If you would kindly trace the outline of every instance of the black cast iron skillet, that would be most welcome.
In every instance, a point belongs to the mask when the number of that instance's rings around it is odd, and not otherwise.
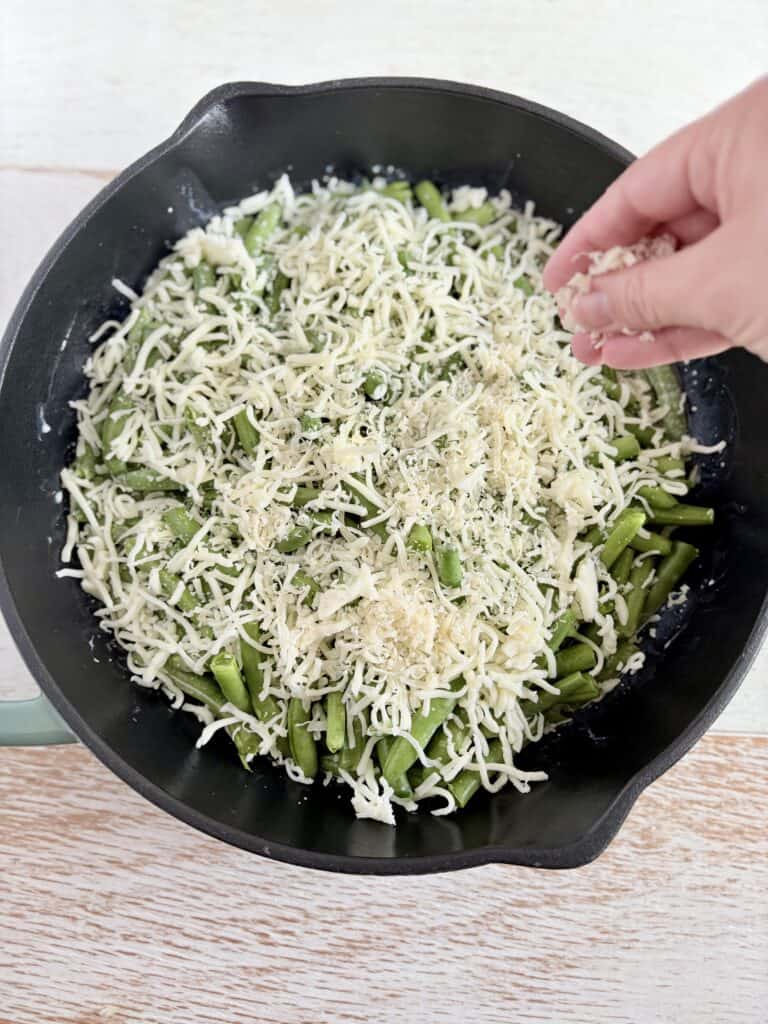
[[[528,101],[480,88],[430,80],[370,79],[293,88],[247,83],[222,86],[201,100],[172,137],[118,176],[71,224],[37,270],[10,323],[0,354],[0,600],[14,637],[41,688],[75,733],[118,775],[154,803],[204,831],[250,851],[306,866],[351,872],[404,873],[446,870],[495,861],[558,868],[582,865],[604,850],[641,791],[686,752],[729,702],[764,633],[768,553],[768,485],[764,407],[768,368],[738,350],[684,371],[694,404],[693,427],[702,440],[728,439],[726,455],[701,459],[700,498],[718,505],[718,525],[703,540],[703,557],[690,578],[694,593],[686,618],[666,615],[649,647],[649,667],[543,744],[526,751],[525,762],[549,768],[550,780],[523,797],[512,791],[477,799],[452,819],[404,814],[396,829],[352,817],[347,794],[335,786],[306,788],[289,782],[282,771],[260,762],[249,777],[223,740],[195,750],[196,723],[130,683],[120,653],[94,628],[93,605],[75,582],[54,579],[64,535],[64,509],[54,501],[59,471],[71,455],[76,423],[67,402],[83,394],[87,336],[107,317],[123,317],[127,307],[109,284],[115,276],[137,289],[173,240],[287,169],[298,185],[332,168],[352,176],[378,165],[393,165],[417,179],[428,175],[445,185],[471,182],[535,200],[538,211],[569,225],[628,163],[631,154],[587,127]]]

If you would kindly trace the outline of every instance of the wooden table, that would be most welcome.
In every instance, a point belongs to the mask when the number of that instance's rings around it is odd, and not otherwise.
[[[382,879],[333,876],[260,860],[200,835],[141,800],[81,747],[0,751],[0,1024],[55,1022],[134,1024],[274,1024],[380,1022],[685,1024],[768,1021],[768,652],[763,651],[736,699],[697,748],[641,797],[611,848],[594,864],[570,873],[542,873],[497,865],[435,878]],[[0,123],[0,324],[5,321],[27,276],[61,228],[119,167],[165,136],[206,89],[227,79],[306,81],[356,74],[421,74],[482,82],[558,106],[638,150],[747,82],[768,65],[768,9],[763,0],[740,0],[727,6],[691,0],[649,0],[630,22],[626,6],[569,2],[389,3],[385,9],[363,3],[205,4],[194,0],[118,5],[10,1],[4,6],[3,107]],[[0,624],[0,698],[31,694],[35,688]]]

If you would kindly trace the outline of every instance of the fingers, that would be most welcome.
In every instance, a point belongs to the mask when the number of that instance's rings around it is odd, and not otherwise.
[[[713,355],[732,347],[732,343],[720,334],[695,328],[674,327],[654,332],[654,341],[642,340],[638,337],[616,334],[605,337],[599,349],[587,333],[575,334],[572,341],[573,355],[588,365],[605,365],[618,369],[631,370]]]
[[[553,292],[565,284],[577,271],[587,269],[583,253],[597,250],[604,251],[616,245],[627,245],[638,240],[659,225],[686,217],[706,205],[710,198],[708,189],[702,187],[703,173],[692,170],[701,164],[700,154],[694,156],[705,132],[704,122],[695,122],[670,137],[634,163],[615,181],[571,230],[550,259],[544,271],[544,285]]]
[[[733,275],[733,228],[718,229],[699,242],[677,252],[671,256],[639,263],[632,267],[593,278],[591,292],[575,297],[571,310],[574,319],[583,329],[604,330],[611,327],[641,330],[683,325],[708,329],[718,328],[727,317],[728,298],[723,296],[723,283]]]
[[[693,244],[701,240],[717,228],[721,222],[715,213],[705,209],[699,209],[669,222],[663,226],[663,230],[673,235],[681,247]]]

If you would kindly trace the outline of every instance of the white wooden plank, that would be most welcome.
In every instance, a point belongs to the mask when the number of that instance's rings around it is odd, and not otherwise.
[[[82,173],[0,171],[0,209],[3,213],[5,238],[14,238],[13,246],[0,246],[0,326],[8,317],[17,296],[47,247],[74,215],[104,184],[105,176]],[[768,647],[761,652],[741,691],[715,726],[715,730],[768,733],[768,688],[764,684],[768,669]],[[35,686],[14,648],[0,618],[0,697],[29,696],[35,692]]]
[[[579,0],[482,0],[416,4],[408,0],[390,0],[385,6],[348,0],[323,5],[310,0],[244,4],[229,0],[213,4],[195,0],[135,0],[120,5],[84,0],[74,10],[61,0],[5,0],[3,20],[3,162],[20,164],[107,168],[121,167],[167,135],[205,91],[225,81],[242,79],[296,83],[360,75],[422,75],[469,81],[516,92],[566,111],[641,151],[685,120],[695,117],[768,67],[768,7],[763,0],[736,0],[728,5],[708,0],[646,0],[641,6]]]
[[[261,860],[198,834],[141,800],[80,749],[0,752],[0,875],[4,905],[0,921],[0,1019],[15,1024],[98,1024],[106,1019],[114,1024],[366,1024],[466,1024],[760,1024],[768,1001],[768,738],[709,737],[643,796],[612,846],[597,862],[574,872],[556,874],[495,865],[457,874],[397,879],[333,876]]]

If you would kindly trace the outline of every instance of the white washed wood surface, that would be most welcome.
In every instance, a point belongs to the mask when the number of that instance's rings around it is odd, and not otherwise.
[[[0,751],[0,1021],[12,1024],[306,1024],[549,1024],[765,1024],[768,1001],[768,738],[708,737],[661,781],[642,796],[615,842],[598,861],[573,873],[551,873],[494,865],[455,874],[398,879],[334,876],[262,860],[202,836],[149,805],[109,774],[82,748]]]

